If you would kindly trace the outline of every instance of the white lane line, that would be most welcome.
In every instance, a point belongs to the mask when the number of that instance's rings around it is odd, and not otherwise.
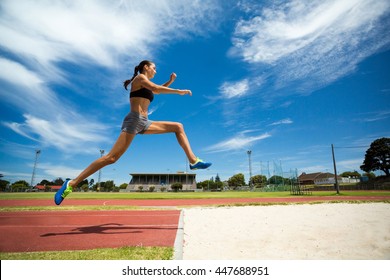
[[[183,249],[184,229],[184,212],[183,209],[180,213],[180,217],[179,218],[177,231],[175,240],[174,245],[174,254],[173,259],[176,260],[182,260],[183,258]]]

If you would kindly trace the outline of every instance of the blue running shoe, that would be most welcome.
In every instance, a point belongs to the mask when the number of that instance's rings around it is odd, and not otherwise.
[[[190,164],[190,168],[191,170],[202,169],[206,169],[212,165],[212,163],[206,162],[205,162],[202,160],[198,158],[197,158],[196,162],[194,164]]]
[[[69,184],[69,181],[71,180],[66,180],[62,186],[56,193],[54,199],[56,205],[60,205],[66,196],[72,192],[72,188]]]

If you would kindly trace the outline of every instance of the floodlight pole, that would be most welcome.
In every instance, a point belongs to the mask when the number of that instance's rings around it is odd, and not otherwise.
[[[185,179],[185,186],[183,186],[185,190],[187,188],[188,184],[188,165],[189,161],[187,157],[185,159],[185,176],[186,174]]]
[[[252,151],[250,150],[247,151],[249,163],[249,186],[252,191],[252,184],[251,180],[252,176],[252,168],[251,159],[251,155]]]
[[[38,149],[36,150],[35,151],[35,158],[33,170],[32,175],[31,181],[30,188],[34,188],[33,187],[35,176],[36,169],[38,157],[41,152],[42,151]]]
[[[334,146],[335,145],[331,144],[332,152],[333,163],[335,176],[335,185],[337,194],[339,194],[339,187],[337,175],[336,163],[335,159],[334,150]]]
[[[101,170],[100,168],[98,175],[98,191],[100,191],[101,176]],[[105,151],[102,149],[100,151],[101,157],[102,157]]]

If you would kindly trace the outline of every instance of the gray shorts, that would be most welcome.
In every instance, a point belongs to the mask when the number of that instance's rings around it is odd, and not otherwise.
[[[128,133],[133,134],[142,134],[148,129],[152,122],[152,121],[148,120],[148,118],[136,112],[131,111],[124,119],[123,121],[121,130]]]

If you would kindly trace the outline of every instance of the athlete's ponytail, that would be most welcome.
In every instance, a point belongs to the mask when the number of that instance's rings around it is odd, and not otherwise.
[[[127,91],[128,84],[129,85],[138,74],[138,72],[139,66],[136,66],[134,70],[134,72],[133,77],[129,80],[124,81],[124,86]]]
[[[145,65],[149,65],[154,64],[151,61],[145,60],[141,62],[140,63],[140,64],[134,68],[134,72],[133,77],[129,80],[124,81],[124,88],[127,90],[128,85],[131,83],[138,74],[138,72],[141,73],[143,72],[143,69]]]

